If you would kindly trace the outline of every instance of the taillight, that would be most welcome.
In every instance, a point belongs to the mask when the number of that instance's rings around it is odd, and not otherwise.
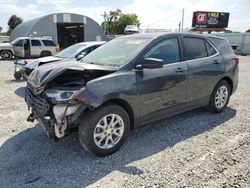
[[[28,61],[24,60],[24,63],[25,65],[28,64]]]
[[[235,59],[236,63],[239,64],[239,60],[240,60],[238,56],[236,56]]]

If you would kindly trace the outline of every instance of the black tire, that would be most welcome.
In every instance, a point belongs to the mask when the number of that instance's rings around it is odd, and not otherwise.
[[[8,60],[12,59],[13,54],[12,53],[11,51],[7,50],[2,50],[0,53],[1,58],[4,60]]]
[[[22,76],[22,74],[20,73],[15,73],[14,76],[16,80],[21,80]]]
[[[227,107],[231,94],[231,88],[229,84],[226,80],[223,80],[219,81],[217,85],[216,85],[210,98],[210,101],[207,107],[205,108],[212,113],[219,113],[223,111],[225,111],[223,110]],[[215,100],[216,102],[216,96],[217,92],[222,86],[226,87],[228,92],[228,93],[227,99],[225,103],[222,107],[218,108],[220,107],[217,107]]]
[[[47,51],[43,51],[42,53],[41,51],[41,57],[51,56],[51,52]]]
[[[82,120],[79,127],[79,139],[82,146],[88,151],[97,156],[103,157],[111,154],[115,152],[120,149],[120,148],[124,143],[129,133],[130,127],[130,120],[128,114],[125,109],[124,109],[120,106],[113,104],[109,104],[88,113]],[[113,115],[111,114],[115,114],[117,115],[123,120],[124,126],[123,133],[119,140],[115,145],[110,148],[104,149],[100,147],[95,143],[94,136],[94,131],[96,131],[96,127],[97,125],[102,119],[103,118],[108,115]],[[106,135],[106,139],[108,139],[108,143],[110,141],[107,137],[109,137]],[[104,128],[103,131],[105,132]]]

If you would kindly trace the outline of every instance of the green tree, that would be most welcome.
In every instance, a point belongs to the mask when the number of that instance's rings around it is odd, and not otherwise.
[[[125,14],[119,9],[115,9],[117,10],[112,11],[114,10],[109,11],[109,12],[107,15],[107,17],[106,22],[103,22],[102,25],[104,29],[104,25],[106,24],[107,35],[108,34],[123,34],[124,28],[125,30],[126,25],[140,25],[140,23],[136,14]]]
[[[9,28],[7,32],[8,35],[12,34],[11,33],[17,25],[21,24],[23,20],[22,18],[15,15],[12,15],[9,19],[8,24]]]
[[[0,25],[0,34],[1,36],[2,29],[3,29]]]
[[[249,29],[247,30],[246,31],[246,32],[250,32],[250,29]]]

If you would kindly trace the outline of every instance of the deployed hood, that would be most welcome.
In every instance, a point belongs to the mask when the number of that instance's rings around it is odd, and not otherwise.
[[[108,66],[104,66],[92,64],[82,63],[75,61],[67,61],[63,63],[59,62],[48,64],[49,65],[40,66],[33,71],[30,75],[28,79],[28,83],[32,85],[35,88],[40,88],[40,89],[45,87],[45,85],[57,77],[65,75],[62,80],[69,80],[69,81],[74,79],[72,77],[77,74],[79,75],[79,71],[84,77],[84,73],[88,74],[89,77],[93,76],[90,74],[97,74],[96,71],[97,72],[102,73],[106,72],[110,73],[115,71],[119,68],[118,67]],[[65,74],[68,72],[74,73],[70,75],[69,74]],[[92,77],[98,77],[96,75]],[[104,74],[99,74],[97,75],[102,75]]]
[[[34,69],[38,67],[40,65],[53,62],[59,61],[63,59],[63,58],[58,57],[54,56],[49,56],[45,57],[39,58],[35,60],[30,63],[29,63],[25,66],[30,69]]]

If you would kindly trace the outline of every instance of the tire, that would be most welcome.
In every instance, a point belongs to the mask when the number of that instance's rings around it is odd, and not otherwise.
[[[7,50],[2,50],[0,53],[1,58],[4,60],[10,60],[11,59],[13,55],[11,51]]]
[[[217,85],[216,85],[210,98],[210,101],[206,109],[212,113],[219,113],[223,111],[227,106],[230,98],[231,92],[231,88],[228,82],[224,80],[220,80],[222,81],[219,81]]]
[[[109,104],[88,113],[82,120],[79,127],[79,139],[82,146],[88,151],[93,154],[97,156],[103,157],[111,154],[115,152],[120,149],[120,148],[124,143],[129,133],[130,127],[130,120],[128,114],[125,109],[120,106],[113,104]],[[114,122],[115,121],[120,121],[113,125],[113,129],[111,124],[110,124],[112,118]],[[105,126],[105,118],[108,126]],[[112,137],[113,142],[114,143],[110,142]],[[120,135],[118,138],[117,134]],[[116,134],[112,133],[116,132]]]
[[[51,56],[51,52],[47,51],[43,51],[42,53],[41,51],[41,57]]]
[[[22,74],[20,73],[15,73],[14,76],[16,80],[21,80],[22,76]]]

